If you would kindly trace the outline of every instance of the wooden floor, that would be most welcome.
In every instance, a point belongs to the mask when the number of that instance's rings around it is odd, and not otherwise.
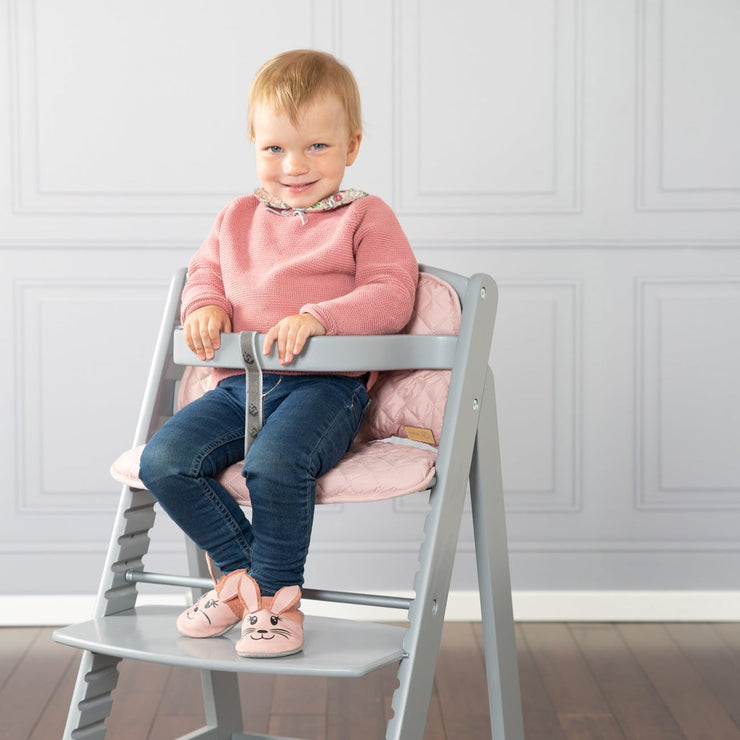
[[[654,740],[740,740],[740,624],[548,624],[526,623],[517,625],[517,643],[527,740],[616,740],[620,738]],[[394,668],[360,679],[275,679],[268,677],[240,676],[243,695],[255,710],[244,722],[248,730],[319,740],[368,740],[381,737],[395,681]],[[0,739],[5,740],[55,740],[61,736],[79,657],[76,650],[53,643],[47,628],[0,628]],[[181,735],[201,725],[199,676],[193,671],[124,661],[107,734],[108,740],[161,740]],[[448,623],[445,629],[425,740],[473,740],[490,737],[481,650],[482,635],[479,624]]]

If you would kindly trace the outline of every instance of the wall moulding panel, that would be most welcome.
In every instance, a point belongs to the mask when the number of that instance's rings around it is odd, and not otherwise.
[[[138,411],[128,391],[133,384],[142,394],[149,358],[135,348],[153,346],[158,324],[150,319],[160,315],[166,284],[144,281],[87,281],[49,278],[42,280],[17,280],[13,286],[17,324],[15,356],[23,370],[16,375],[16,466],[19,481],[15,493],[15,510],[20,514],[86,514],[112,511],[119,488],[108,476],[108,466],[128,446]],[[148,327],[146,336],[141,336],[141,327]]]
[[[729,339],[737,336],[737,319],[740,314],[740,280],[719,279],[713,280],[637,280],[637,343],[636,431],[635,440],[636,474],[635,505],[638,510],[740,509],[740,392],[737,381],[740,376],[740,343]],[[730,341],[717,341],[721,335]]]
[[[500,304],[492,352],[492,365],[496,382],[503,472],[508,511],[554,511],[575,513],[581,509],[581,375],[582,322],[581,317],[581,285],[576,282],[563,283],[555,281],[503,281],[499,284]]]
[[[661,0],[638,0],[638,75],[637,208],[642,211],[740,210],[740,141],[736,133],[740,128],[740,109],[727,101],[736,99],[740,81],[740,6],[732,0],[710,0],[700,3],[678,3]]]
[[[581,210],[582,21],[579,0],[528,0],[515,6],[504,3],[484,4],[463,0],[451,14],[439,2],[398,2],[397,149],[396,193],[401,214],[504,214],[577,213]],[[454,55],[440,54],[441,41],[455,49]]]
[[[265,59],[289,47],[326,46],[336,41],[336,3],[286,1],[275,10],[262,6],[260,23],[254,23],[254,7],[232,0],[206,6],[165,0],[153,6],[135,2],[117,6],[85,0],[57,3],[46,0],[8,0],[11,90],[12,210],[15,215],[131,215],[180,216],[215,215],[232,197],[254,187],[253,159],[246,136],[247,92],[252,75]],[[283,25],[279,36],[262,33],[272,23]],[[288,25],[281,23],[287,14],[295,21]]]

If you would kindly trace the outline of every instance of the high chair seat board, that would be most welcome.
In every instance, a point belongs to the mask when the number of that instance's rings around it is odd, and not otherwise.
[[[276,659],[239,658],[234,650],[238,629],[221,637],[197,640],[178,636],[174,622],[180,607],[137,607],[137,582],[168,583],[201,591],[209,585],[205,558],[190,541],[186,543],[187,577],[148,573],[143,566],[155,517],[154,499],[138,480],[138,453],[151,434],[187,400],[187,393],[207,391],[207,376],[188,368],[184,383],[181,362],[203,366],[185,349],[177,327],[184,270],[173,278],[132,449],[114,464],[114,475],[124,483],[92,621],[57,630],[55,640],[84,650],[64,737],[102,740],[117,680],[117,664],[122,658],[190,667],[201,671],[207,726],[184,737],[188,740],[267,737],[243,733],[236,672],[354,678],[391,663],[398,664],[398,684],[392,699],[393,715],[386,728],[386,740],[419,740],[423,738],[464,503],[470,493],[481,605],[492,736],[496,740],[524,740],[514,632],[493,376],[488,361],[496,309],[497,287],[488,275],[463,276],[422,266],[414,315],[407,329],[413,336],[371,337],[315,337],[298,357],[303,371],[380,370],[370,411],[356,442],[355,452],[393,448],[386,464],[396,470],[393,455],[404,455],[403,445],[389,444],[387,437],[412,437],[418,430],[432,445],[423,445],[426,469],[402,490],[388,492],[377,476],[351,471],[351,455],[337,466],[336,480],[326,482],[327,502],[380,499],[413,492],[428,497],[429,505],[419,549],[419,567],[406,599],[305,589],[303,596],[333,602],[400,607],[408,613],[407,627],[307,615],[303,653]],[[222,367],[238,367],[245,336],[224,335],[224,348],[214,361]],[[233,496],[242,505],[250,504],[233,470]],[[281,369],[273,358],[260,359],[261,370]],[[258,335],[246,338],[257,347]]]
[[[401,661],[404,654],[402,645],[405,629],[397,626],[307,615],[304,622],[305,647],[301,653],[276,660],[246,660],[236,655],[234,647],[240,632],[237,628],[219,638],[196,640],[180,636],[173,628],[175,620],[182,608],[170,606],[145,606],[126,612],[72,626],[63,631],[63,643],[79,648],[130,659],[202,669],[265,674],[340,677],[360,677],[383,666]]]

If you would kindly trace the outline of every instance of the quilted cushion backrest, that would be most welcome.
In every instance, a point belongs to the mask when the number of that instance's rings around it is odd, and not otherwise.
[[[178,388],[177,401],[177,408],[180,409],[201,396],[206,392],[214,387],[212,381],[212,369],[207,367],[186,366]]]
[[[358,436],[359,441],[397,437],[416,439],[438,445],[451,374],[449,370],[400,370],[381,372],[369,393],[371,402],[366,419]],[[457,294],[448,283],[429,273],[420,273],[412,317],[402,333],[417,334],[457,335],[460,326],[461,308]],[[211,368],[187,366],[179,387],[177,402],[179,409],[212,388]]]
[[[381,372],[376,382],[370,390],[371,405],[358,438],[362,441],[392,437],[409,438],[438,445],[439,441],[451,374],[450,370],[399,370]],[[420,273],[413,314],[403,333],[416,334],[456,335],[459,331],[461,316],[461,306],[456,292],[448,283],[429,273]]]

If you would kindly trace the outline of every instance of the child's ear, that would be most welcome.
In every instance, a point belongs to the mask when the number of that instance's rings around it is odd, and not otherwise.
[[[348,144],[347,153],[346,166],[352,165],[357,156],[362,138],[362,133],[359,129],[351,133]]]

